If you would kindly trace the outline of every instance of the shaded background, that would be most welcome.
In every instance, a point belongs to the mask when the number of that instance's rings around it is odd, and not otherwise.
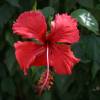
[[[99,27],[100,19],[100,0],[36,0],[38,1],[30,0],[0,0],[0,100],[85,100],[100,100],[100,35]],[[73,70],[73,74],[69,76],[55,75],[54,74],[55,82],[54,80],[54,85],[50,91],[46,91],[40,96],[38,96],[35,92],[34,86],[39,78],[40,76],[41,71],[42,73],[44,67],[37,68],[33,67],[29,70],[29,76],[25,77],[20,69],[18,64],[15,58],[13,44],[13,43],[21,38],[17,36],[12,33],[12,28],[11,28],[13,23],[20,14],[21,13],[35,8],[36,6],[36,1],[37,3],[37,8],[41,10],[44,14],[47,20],[52,17],[57,13],[61,13],[66,12],[70,14],[78,20],[80,32],[80,38],[81,36],[79,43],[73,45],[72,48],[76,56],[80,58],[81,59],[80,63],[75,66]]]

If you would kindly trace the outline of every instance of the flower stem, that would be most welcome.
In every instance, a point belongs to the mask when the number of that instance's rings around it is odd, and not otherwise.
[[[33,11],[36,11],[37,7],[37,0],[35,0],[32,8]]]

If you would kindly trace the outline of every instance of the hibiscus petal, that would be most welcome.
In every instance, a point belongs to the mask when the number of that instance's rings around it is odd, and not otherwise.
[[[48,39],[54,42],[62,42],[73,43],[78,41],[79,39],[79,30],[77,28],[77,21],[73,18],[67,14],[63,14],[61,15],[57,14],[54,21],[51,22],[51,34],[48,35]]]
[[[15,52],[16,58],[22,70],[24,70],[24,73],[27,74],[27,70],[29,69],[30,65],[33,65],[31,64],[35,61],[34,60],[38,54],[42,53],[43,51],[44,53],[44,47],[33,43],[34,42],[19,42],[21,41],[18,42],[14,44],[15,50]]]
[[[45,19],[43,15],[40,11],[29,11],[22,13],[18,18],[15,23],[14,23],[12,28],[14,32],[15,33],[22,36],[22,37],[27,38],[34,38],[38,40],[43,41],[45,37],[46,30],[47,28]]]
[[[46,47],[44,51],[45,52],[40,53],[42,54],[37,55],[33,63],[34,66],[47,66],[47,62],[46,51]]]
[[[59,44],[61,45],[57,44],[52,44],[54,45],[50,47],[49,52],[50,65],[54,68],[56,73],[59,74],[71,74],[72,73],[72,69],[75,64],[79,62],[79,59],[75,57],[69,46],[68,46],[64,44]]]

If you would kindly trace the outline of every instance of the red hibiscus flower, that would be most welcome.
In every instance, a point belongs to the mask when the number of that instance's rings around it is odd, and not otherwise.
[[[57,74],[71,74],[73,66],[80,61],[79,60],[79,59],[75,57],[72,51],[71,51],[70,45],[74,43],[78,41],[79,39],[79,31],[77,28],[77,21],[66,13],[64,14],[58,14],[56,15],[54,20],[51,23],[51,28],[50,32],[47,32],[47,25],[45,19],[45,18],[41,12],[39,11],[28,11],[21,14],[13,25],[13,29],[14,33],[15,33],[22,36],[22,38],[32,39],[32,38],[37,42],[31,41],[22,41],[24,42],[18,41],[18,42],[14,44],[16,58],[22,70],[24,70],[24,73],[27,74],[27,72],[31,65],[32,66],[47,66],[47,72],[52,67]],[[67,44],[71,44],[69,45]]]
[[[14,44],[16,58],[21,68],[26,76],[28,69],[32,66],[47,66],[47,70],[42,74],[40,79],[38,83],[38,89],[40,90],[40,94],[44,89],[48,89],[51,87],[53,80],[53,78],[50,71],[50,68],[53,68],[56,73],[59,74],[71,74],[73,66],[80,61],[79,60],[79,59],[75,57],[72,51],[71,50],[71,45],[79,40],[79,31],[77,28],[77,21],[66,13],[64,14],[57,14],[55,17],[54,21],[51,22],[51,30],[47,32],[47,25],[45,19],[45,18],[41,12],[39,11],[28,11],[23,13],[18,17],[17,21],[13,24],[13,29],[14,33],[15,33],[22,36],[22,38],[26,38],[29,40],[23,42],[19,41],[18,42]],[[27,41],[30,40],[30,39],[35,41]]]

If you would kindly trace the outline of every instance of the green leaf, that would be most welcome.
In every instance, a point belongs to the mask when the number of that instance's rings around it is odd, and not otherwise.
[[[6,78],[1,81],[1,87],[2,91],[12,95],[13,95],[17,94],[14,92],[16,92],[16,88],[14,83],[12,79],[9,77],[10,78]]]
[[[20,11],[24,12],[22,11],[32,10],[32,8],[35,2],[34,1],[36,0],[20,0],[20,7],[21,5],[20,10]]]
[[[76,8],[76,0],[65,0],[65,1],[64,5],[65,9],[66,12],[70,12],[72,9]]]
[[[0,95],[0,100],[4,100],[2,98],[2,95]]]
[[[54,15],[55,11],[52,7],[46,7],[42,9],[42,11],[46,18],[47,18]]]
[[[6,0],[7,2],[13,6],[18,7],[20,6],[19,3],[20,0]]]
[[[33,77],[33,81],[36,82],[40,79],[41,74],[47,69],[45,69],[46,67],[45,66],[41,66],[37,68],[36,66],[31,66],[30,71],[31,69],[31,73],[30,73]]]
[[[13,46],[13,45],[15,41],[15,40],[12,33],[10,32],[6,32],[6,36],[5,37],[7,42],[12,46]]]
[[[100,57],[100,49],[99,51],[100,47],[100,37],[95,35],[96,34],[90,34],[86,35],[82,34],[81,37],[81,39],[79,43],[77,43],[76,48],[74,44],[74,49],[76,53],[77,56],[78,54],[78,56],[81,60],[82,63],[86,62],[85,63],[85,64],[91,62],[91,65],[89,66],[87,66],[91,68],[92,78],[96,78],[95,77],[97,74],[99,70],[100,72],[100,59],[99,61]],[[86,60],[89,60],[89,62],[84,61]]]
[[[52,95],[51,91],[45,91],[47,92],[43,93],[39,100],[52,100]]]
[[[7,76],[6,67],[4,64],[0,63],[0,78],[2,79],[6,77]]]
[[[96,9],[99,10],[100,10],[100,3],[96,5]]]
[[[92,0],[77,0],[77,1],[80,5],[85,7],[88,8],[93,8],[94,6],[94,1]]]
[[[19,36],[16,35],[12,33],[12,31],[8,29],[5,33],[5,38],[7,43],[8,41],[8,43],[12,48],[14,44],[14,43],[19,40]]]
[[[59,9],[59,5],[60,1],[58,0],[50,0],[49,3],[49,5],[55,9],[55,11],[58,11]]]
[[[95,78],[98,72],[99,70],[100,72],[100,63],[95,61],[94,60],[93,65],[91,71],[92,73],[92,77]]]
[[[0,9],[0,29],[4,28],[3,27],[8,21],[12,16],[14,13],[15,9],[9,5],[7,4],[5,4],[1,6]]]
[[[100,57],[100,49],[99,51],[100,45],[100,37],[98,37],[92,34],[92,35],[87,36],[87,38],[85,35],[84,40],[84,42],[86,46],[85,51],[86,56],[87,54],[88,59],[90,59],[92,63],[91,68],[92,77],[93,77],[94,79],[97,74],[99,70],[100,72],[100,59],[99,61]]]
[[[5,45],[5,43],[2,37],[0,37],[0,51],[2,51]]]
[[[62,100],[66,100],[66,96],[68,100],[71,100],[68,98],[73,98],[69,96],[72,95],[68,93],[68,90],[70,86],[71,86],[74,81],[71,75],[68,76],[64,75],[55,75],[55,85],[57,94],[59,97],[57,98],[60,98]]]
[[[99,28],[98,22],[97,21],[93,15],[88,11],[84,9],[77,9],[79,10],[75,10],[74,13],[73,11],[71,15],[78,20],[79,23],[83,26],[90,30],[96,34],[98,34]]]
[[[11,48],[10,47],[6,53],[6,55],[5,59],[6,65],[10,75],[14,75],[15,71],[16,71],[17,67],[15,56],[14,50]]]

